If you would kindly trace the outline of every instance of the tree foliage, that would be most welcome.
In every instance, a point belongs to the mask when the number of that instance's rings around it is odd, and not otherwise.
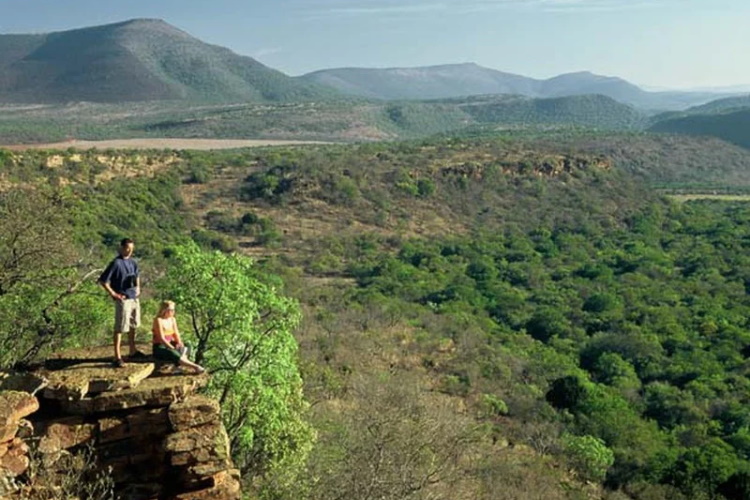
[[[190,331],[197,340],[195,361],[207,367],[211,375],[208,391],[219,398],[225,424],[229,432],[236,462],[243,472],[255,477],[285,469],[289,473],[302,465],[311,447],[314,433],[304,419],[306,404],[302,396],[302,383],[297,366],[297,345],[292,333],[301,318],[297,302],[281,295],[249,258],[215,251],[204,251],[192,243],[173,247],[169,252],[167,273],[158,286],[162,296],[178,302],[183,330]]]
[[[69,219],[71,212],[71,201],[60,190],[17,188],[0,193],[0,368],[31,361],[46,349],[75,344],[91,330],[97,330],[103,319],[104,305],[96,296],[91,273],[97,270],[90,261],[90,256],[78,254],[71,236],[72,228]]]

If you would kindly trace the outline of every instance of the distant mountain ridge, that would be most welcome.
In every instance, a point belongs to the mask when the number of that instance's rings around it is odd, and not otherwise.
[[[169,100],[186,100],[275,102],[299,99],[317,99],[334,95],[334,91],[292,78],[249,57],[238,55],[226,48],[207,44],[158,19],[135,19],[118,23],[39,35],[0,35],[0,102],[51,102],[84,101],[107,102]]]
[[[680,110],[726,96],[720,93],[667,91],[663,92],[648,92],[620,78],[597,75],[589,72],[570,73],[543,80],[536,79],[486,68],[473,63],[463,63],[413,68],[390,68],[382,69],[360,68],[344,68],[320,70],[300,76],[303,80],[330,86],[344,93],[357,96],[390,100],[409,99],[434,99],[493,94],[517,94],[529,97],[544,98],[594,94],[600,94],[644,110]]]
[[[371,69],[365,68],[326,69],[295,78],[266,66],[251,57],[239,55],[226,48],[205,43],[159,19],[134,19],[118,23],[44,34],[18,34],[0,35],[0,103],[36,103],[165,101],[277,103],[338,99],[345,101],[353,97],[384,100],[427,100],[494,95],[519,95],[527,98],[544,99],[598,94],[649,113],[660,111],[681,111],[731,94],[684,92],[648,92],[620,78],[596,75],[589,72],[570,73],[543,80],[495,70],[470,63],[410,68]]]
[[[736,97],[715,100],[700,106],[693,107],[680,113],[664,113],[653,118],[652,124],[649,131],[656,132],[717,137],[731,143],[750,149],[750,94]]]
[[[690,114],[703,114],[718,113],[750,107],[750,94],[746,94],[740,96],[725,98],[712,101],[706,104],[690,108],[686,112]]]

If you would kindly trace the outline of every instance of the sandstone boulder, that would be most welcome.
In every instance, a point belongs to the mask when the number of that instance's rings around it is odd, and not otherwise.
[[[224,471],[217,473],[210,478],[208,486],[198,490],[176,495],[173,500],[236,500],[240,498],[241,494],[240,478],[239,471],[232,469],[233,470]]]
[[[111,346],[71,350],[53,355],[32,377],[14,380],[14,386],[39,391],[39,400],[25,392],[0,392],[0,466],[0,499],[8,492],[17,496],[27,490],[63,487],[55,484],[37,484],[17,478],[29,467],[25,438],[39,439],[40,468],[55,477],[64,475],[83,461],[104,472],[121,500],[170,499],[202,499],[239,500],[241,496],[239,474],[232,463],[229,438],[221,420],[218,402],[194,393],[208,383],[208,375],[176,375],[157,372],[149,358],[117,368],[111,367]],[[22,418],[36,411],[41,406],[42,410],[30,416],[33,426]],[[150,354],[150,346],[140,346],[140,351]],[[8,376],[1,376],[0,383],[10,384]],[[39,390],[42,379],[47,386]]]
[[[190,428],[216,422],[220,419],[220,408],[217,401],[201,395],[191,395],[183,401],[173,404],[169,410],[169,420],[174,430],[178,432]]]
[[[44,428],[41,432],[41,438],[39,442],[39,451],[44,454],[55,455],[59,454],[61,451],[90,442],[94,438],[96,431],[96,424],[87,423],[80,417],[68,417],[44,423]]]
[[[0,443],[8,441],[14,438],[18,429],[20,422],[23,418],[38,410],[39,406],[38,400],[33,396],[25,392],[13,391],[4,391],[0,393]]]
[[[131,388],[135,387],[154,371],[154,363],[129,363],[119,369],[112,366],[110,360],[102,361],[83,361],[59,370],[52,370],[45,368],[36,374],[49,380],[47,386],[43,391],[43,397],[49,399],[75,401],[83,399],[87,394]]]
[[[93,396],[88,396],[78,400],[59,401],[61,408],[68,413],[79,415],[89,415],[117,410],[123,410],[141,407],[165,407],[182,400],[189,394],[206,384],[208,375],[198,375],[174,376],[147,378],[134,387],[117,391],[106,392]]]
[[[12,456],[9,453],[0,459],[0,471],[4,470],[10,473],[9,475],[16,478],[25,472],[29,465],[29,461],[28,457],[24,455]],[[4,473],[0,472],[0,476]]]

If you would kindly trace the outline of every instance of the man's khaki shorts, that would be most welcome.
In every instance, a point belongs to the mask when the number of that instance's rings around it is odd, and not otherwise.
[[[115,316],[114,333],[124,333],[135,329],[141,325],[140,305],[138,299],[126,299],[121,301],[115,301]]]

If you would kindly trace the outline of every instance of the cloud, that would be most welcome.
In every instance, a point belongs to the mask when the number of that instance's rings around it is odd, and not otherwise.
[[[566,0],[533,0],[540,9],[547,11],[554,12],[589,11],[587,12],[598,11],[637,10],[656,7],[674,2],[667,0]]]
[[[315,18],[328,17],[391,16],[405,16],[431,13],[468,14],[506,10],[524,10],[548,12],[566,12],[631,10],[649,8],[667,4],[674,4],[679,0],[444,0],[437,2],[433,0],[372,0],[356,1],[326,0],[316,5]]]
[[[354,6],[338,7],[331,7],[325,10],[328,14],[345,16],[374,15],[397,15],[417,13],[422,13],[438,11],[445,11],[451,7],[445,3],[435,3],[416,0],[411,2],[401,2],[398,4],[384,4],[388,2],[369,2]]]

